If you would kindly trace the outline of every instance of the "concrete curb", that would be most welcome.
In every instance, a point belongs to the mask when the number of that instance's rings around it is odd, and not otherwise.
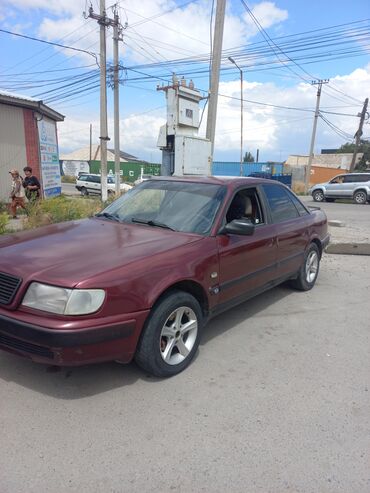
[[[331,254],[355,255],[365,255],[370,256],[370,244],[368,243],[341,242],[333,242],[328,245],[325,250],[326,253]]]

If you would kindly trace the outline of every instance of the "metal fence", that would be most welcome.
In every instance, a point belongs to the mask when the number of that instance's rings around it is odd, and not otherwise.
[[[271,175],[283,175],[283,163],[272,163],[260,162],[258,163],[242,163],[242,176],[249,176],[253,173],[267,173]],[[217,176],[240,176],[240,172],[241,168],[240,162],[224,162],[214,161],[212,165],[212,175]]]
[[[248,176],[272,179],[281,182],[290,187],[292,184],[292,174],[283,174],[284,168],[282,163],[242,163],[242,176]],[[241,167],[240,162],[220,162],[214,161],[212,165],[212,176],[241,176]]]

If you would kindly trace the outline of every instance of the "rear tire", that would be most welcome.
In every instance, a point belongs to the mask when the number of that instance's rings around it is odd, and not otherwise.
[[[296,289],[303,291],[307,291],[313,288],[317,279],[319,271],[320,255],[317,245],[313,243],[311,243],[306,251],[304,256],[304,260],[298,274],[297,278],[291,281],[291,286]]]
[[[315,190],[312,194],[313,200],[317,202],[323,202],[325,198],[322,190]]]
[[[367,195],[365,191],[364,190],[360,190],[356,192],[355,193],[353,197],[355,203],[363,205],[364,204],[366,204],[367,200]]]
[[[154,307],[145,325],[136,351],[135,360],[140,367],[151,374],[158,377],[170,377],[183,371],[190,363],[198,349],[203,321],[201,307],[197,300],[190,294],[179,290],[174,290],[165,295]]]

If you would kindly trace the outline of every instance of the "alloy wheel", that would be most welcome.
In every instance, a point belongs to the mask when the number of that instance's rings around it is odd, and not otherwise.
[[[160,338],[160,352],[163,360],[170,365],[176,365],[184,361],[191,351],[197,339],[198,325],[198,321],[195,313],[190,307],[182,306],[174,310],[167,319],[161,331]]]
[[[318,190],[313,193],[313,199],[318,202],[322,202],[324,199],[324,195],[322,191],[320,190]]]
[[[305,268],[306,278],[307,283],[311,284],[315,279],[317,275],[319,264],[319,260],[317,252],[313,250],[309,254],[306,260]]]
[[[365,204],[367,200],[367,196],[365,192],[361,191],[357,192],[356,193],[354,196],[354,199],[357,204]]]

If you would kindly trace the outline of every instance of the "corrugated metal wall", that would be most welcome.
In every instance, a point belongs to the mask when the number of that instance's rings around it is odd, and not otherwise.
[[[13,168],[17,169],[22,173],[23,167],[27,165],[23,112],[22,108],[19,108],[8,105],[0,104],[0,201],[9,201],[9,194],[11,183],[11,178],[8,172]]]
[[[242,167],[243,169],[243,176],[248,176],[254,173],[259,172],[263,172],[268,173],[274,175],[283,173],[283,164],[275,164],[260,162],[258,163],[243,163]],[[240,176],[240,162],[220,162],[214,161],[212,165],[212,175],[217,176]]]
[[[161,167],[159,164],[142,163],[134,162],[121,162],[120,167],[122,171],[122,177],[123,181],[130,182],[134,182],[141,174],[141,168],[143,168],[143,173],[146,174],[156,175],[160,175]],[[101,169],[100,161],[91,161],[90,166],[90,172],[100,174]],[[115,163],[112,161],[108,161],[107,165],[108,173],[110,172],[114,173],[114,169]]]

